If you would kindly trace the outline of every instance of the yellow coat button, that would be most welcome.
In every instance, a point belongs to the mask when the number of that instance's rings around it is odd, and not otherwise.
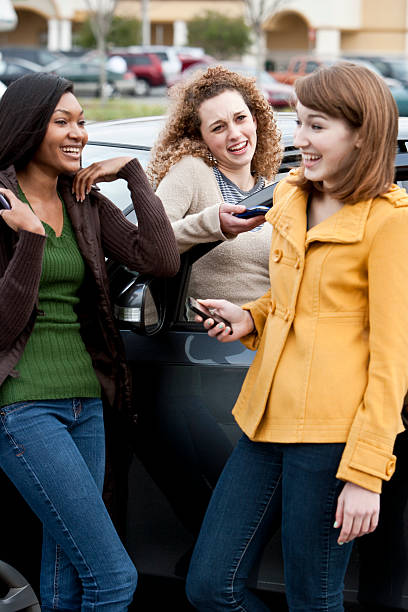
[[[272,254],[272,260],[277,263],[280,261],[283,255],[283,253],[281,249],[275,249]]]
[[[392,459],[387,462],[385,473],[386,471],[386,475],[391,477],[393,474],[395,470],[395,461],[396,460]]]

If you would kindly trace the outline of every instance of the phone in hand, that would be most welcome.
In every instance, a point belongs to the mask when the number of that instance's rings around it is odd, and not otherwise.
[[[272,206],[273,202],[273,194],[278,181],[273,183],[236,203],[245,206],[247,210],[242,213],[239,213],[234,216],[245,219],[261,215],[265,215]]]
[[[270,207],[268,206],[262,205],[258,205],[260,206],[256,206],[249,208],[248,208],[243,212],[235,215],[236,217],[246,219],[251,218],[257,216],[264,215],[269,211]]]
[[[188,297],[188,307],[194,312],[203,318],[203,322],[204,321],[211,318],[214,322],[213,327],[220,323],[224,323],[227,328],[227,326],[231,329],[230,334],[232,334],[232,328],[231,323],[227,320],[216,314],[212,313],[202,304],[192,297]]]
[[[4,195],[0,193],[0,209],[5,209],[10,210],[11,208],[11,206],[8,200]]]

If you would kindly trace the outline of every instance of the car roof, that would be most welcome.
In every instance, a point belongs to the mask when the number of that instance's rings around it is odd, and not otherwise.
[[[89,135],[89,142],[95,144],[103,144],[113,146],[124,146],[132,148],[137,148],[150,149],[153,145],[160,131],[164,126],[166,116],[153,116],[151,117],[133,118],[90,123],[87,127]],[[279,112],[275,113],[282,136],[282,141],[285,147],[293,144],[292,140],[296,117],[296,113],[292,112]],[[408,141],[408,117],[399,117],[398,140],[400,144],[400,150],[406,150],[406,146],[402,146]],[[135,131],[137,132],[137,141],[135,141]],[[131,130],[131,126],[134,126],[135,130]]]
[[[152,147],[160,131],[164,127],[166,116],[155,116],[153,117],[134,118],[91,123],[87,125],[89,137],[89,144],[97,144],[122,147],[149,149]],[[285,147],[293,144],[293,132],[295,125],[296,114],[292,112],[286,112],[284,113],[275,113],[282,136],[282,141]],[[137,132],[138,142],[135,141],[135,131]],[[407,124],[407,134],[408,132],[408,122]],[[130,129],[133,126],[135,130]]]

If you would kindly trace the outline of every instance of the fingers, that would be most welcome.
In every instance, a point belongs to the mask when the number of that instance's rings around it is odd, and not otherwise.
[[[204,326],[208,331],[208,335],[213,338],[216,338],[219,342],[231,341],[231,331],[232,333],[231,327],[221,322],[217,324],[213,319],[209,318],[204,322]]]
[[[97,163],[86,168],[79,170],[74,179],[73,185],[72,192],[76,197],[77,201],[83,202],[86,195],[88,195],[90,191],[92,186],[100,175],[100,169]]]
[[[374,531],[378,524],[378,518],[372,515],[354,516],[352,514],[346,513],[344,517],[343,524],[338,540],[339,544],[350,542],[356,538],[360,537],[366,534]]]
[[[379,516],[379,496],[378,494],[348,482],[345,485],[339,497],[336,512],[334,528],[341,528],[337,541],[340,545],[351,541],[375,530],[378,524]]]

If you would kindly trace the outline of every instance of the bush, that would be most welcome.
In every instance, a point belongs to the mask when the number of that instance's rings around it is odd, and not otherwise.
[[[128,46],[141,44],[141,22],[136,19],[128,19],[116,16],[112,20],[111,28],[107,37],[107,43],[116,46]],[[86,19],[75,34],[73,38],[75,46],[86,48],[96,48],[96,41],[91,26],[90,19]]]
[[[194,18],[188,24],[188,41],[189,45],[203,47],[207,54],[215,56],[221,59],[226,59],[235,55],[243,55],[249,48],[251,44],[251,31],[242,17],[236,18],[229,18],[215,11],[207,11],[205,15]]]

